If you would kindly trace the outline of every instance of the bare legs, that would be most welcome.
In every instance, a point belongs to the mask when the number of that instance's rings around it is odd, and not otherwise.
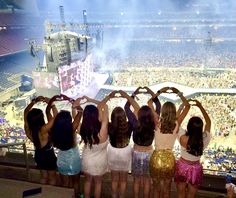
[[[40,170],[41,177],[40,182],[41,184],[45,184],[56,185],[56,177],[57,179],[56,174],[56,172],[54,171]]]
[[[72,178],[72,184],[74,188],[76,196],[80,193],[80,174],[75,175],[71,176]]]
[[[171,183],[172,179],[167,179],[163,180],[163,189],[162,187],[163,191],[163,198],[170,198],[171,187]]]
[[[128,172],[120,172],[120,198],[124,198],[126,193],[127,184],[127,180]]]
[[[128,174],[127,172],[117,171],[111,171],[112,183],[112,198],[123,197],[121,198],[125,197],[127,182],[127,174]]]
[[[175,185],[177,185],[178,194],[178,198],[194,198],[196,194],[198,189],[197,188],[197,187],[190,184],[188,184],[184,182],[179,182]]]
[[[145,198],[149,198],[150,191],[151,179],[149,176],[134,176],[134,187],[133,185],[134,197],[137,198],[138,198],[140,194],[140,188],[143,188],[143,197]]]
[[[91,187],[93,180],[95,184],[94,195],[95,198],[100,198],[101,196],[102,180],[102,176],[92,176],[88,174],[85,174],[84,190],[84,194],[85,198],[89,198],[91,193]]]
[[[160,181],[158,182],[154,182],[153,185],[153,197],[156,198],[160,198],[161,196],[161,185]]]
[[[171,186],[171,184],[172,180],[170,179],[167,179],[163,180],[155,181],[153,185],[153,197],[156,198],[170,198]]]

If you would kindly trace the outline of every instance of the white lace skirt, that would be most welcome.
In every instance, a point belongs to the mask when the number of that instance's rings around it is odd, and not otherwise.
[[[108,140],[105,142],[97,145],[93,145],[91,149],[88,147],[84,148],[84,149],[82,153],[82,168],[83,172],[89,174],[93,176],[101,176],[107,172],[107,148]]]
[[[110,170],[117,171],[123,171],[128,172],[131,168],[132,151],[132,147],[129,145],[123,148],[118,148],[112,147],[109,143],[108,145],[108,166]]]

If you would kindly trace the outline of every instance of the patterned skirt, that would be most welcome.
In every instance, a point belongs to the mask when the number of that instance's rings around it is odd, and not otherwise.
[[[135,176],[149,176],[149,164],[150,158],[152,154],[153,150],[148,151],[144,152],[142,152],[134,150],[133,152],[132,159],[132,175]]]

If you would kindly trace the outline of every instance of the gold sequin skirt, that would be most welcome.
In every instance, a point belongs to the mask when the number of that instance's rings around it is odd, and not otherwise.
[[[155,150],[152,155],[150,159],[149,170],[150,168],[150,174],[152,178],[154,183],[156,183],[161,180],[164,179],[169,179],[173,178],[175,171],[175,158],[173,154],[172,150],[168,149],[163,149],[161,150]]]

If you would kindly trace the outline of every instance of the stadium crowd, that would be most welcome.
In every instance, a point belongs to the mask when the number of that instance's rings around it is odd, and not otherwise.
[[[136,70],[131,68],[127,71],[118,72],[118,71],[113,73],[113,80],[112,85],[117,86],[138,86],[153,85],[166,82],[173,82],[194,88],[219,88],[219,89],[223,88],[225,89],[230,88],[234,88],[236,85],[234,80],[236,75],[235,71],[205,71],[203,68],[202,70],[192,69],[187,70],[186,68],[170,69],[172,68],[167,69],[163,67],[161,68],[156,68],[144,69]],[[158,76],[158,78],[155,77]],[[178,76],[178,78],[175,77]]]

